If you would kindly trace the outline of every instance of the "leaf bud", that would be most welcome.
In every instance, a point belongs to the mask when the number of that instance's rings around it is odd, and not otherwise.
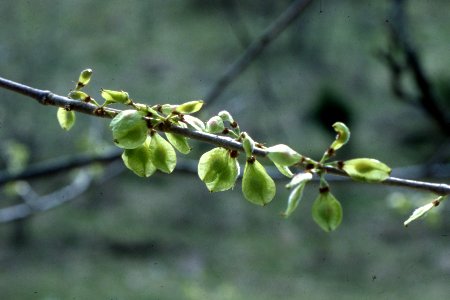
[[[332,125],[332,126],[337,133],[335,140],[330,147],[330,148],[334,150],[338,150],[340,148],[348,142],[350,138],[350,132],[349,128],[343,123],[341,122],[337,122]]]
[[[136,148],[144,143],[147,137],[148,127],[147,129],[147,124],[144,118],[145,113],[134,110],[124,110],[114,117],[110,124],[110,127],[112,131],[114,142],[118,147],[126,149],[132,149]]]
[[[251,157],[254,149],[255,147],[255,143],[253,139],[245,132],[241,133],[241,137],[243,137],[243,141],[242,144],[247,157]]]
[[[205,125],[203,121],[196,117],[188,115],[184,115],[183,118],[184,122],[194,128],[195,130],[200,131],[205,131]]]
[[[231,115],[228,111],[223,110],[218,113],[218,115],[224,122],[227,121],[231,123],[235,122],[234,121],[233,117]]]
[[[84,87],[89,83],[93,72],[92,69],[88,68],[90,69],[86,69],[81,72],[76,86],[76,89],[80,89]]]
[[[295,164],[299,162],[302,157],[301,155],[288,146],[283,144],[279,144],[274,146],[273,146],[266,149],[268,158],[279,165],[284,166],[290,166]]]
[[[86,101],[86,99],[90,96],[84,92],[77,90],[72,90],[68,95],[69,98],[76,100]]]
[[[200,111],[204,103],[202,100],[193,100],[195,101],[190,101],[182,104],[177,107],[176,107],[175,111],[179,113],[186,114],[190,114]]]
[[[115,91],[111,90],[101,89],[101,96],[106,100],[105,104],[113,103],[117,103],[128,104],[131,102],[129,98],[129,94],[127,92],[121,91]]]
[[[210,133],[221,133],[224,129],[225,127],[222,120],[219,116],[214,116],[207,121],[206,126],[206,131]]]

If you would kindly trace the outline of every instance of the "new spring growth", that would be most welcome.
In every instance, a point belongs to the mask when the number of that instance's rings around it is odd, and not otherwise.
[[[352,179],[367,182],[371,182],[375,183],[384,181],[386,179],[390,176],[391,170],[387,165],[375,159],[365,158],[357,158],[338,163],[338,167],[346,172]]]
[[[110,127],[112,131],[113,137],[114,142],[118,147],[126,149],[132,149],[136,148],[144,143],[146,139],[148,130],[147,123],[144,118],[145,113],[134,110],[123,110],[118,115],[113,118],[110,124]]]
[[[406,227],[412,222],[426,215],[429,211],[435,207],[437,207],[445,198],[445,196],[439,196],[439,197],[435,199],[431,202],[420,207],[414,210],[411,216],[404,222],[404,226]]]
[[[228,111],[223,110],[218,113],[218,116],[225,122],[233,123],[234,121],[233,117],[231,115]]]
[[[101,96],[105,101],[106,102],[102,105],[105,106],[112,103],[119,103],[124,104],[126,105],[131,103],[131,100],[129,99],[129,95],[127,92],[121,91],[117,91],[111,90],[101,89]]]
[[[343,123],[341,122],[337,122],[332,125],[332,126],[337,133],[335,140],[330,147],[332,149],[335,151],[339,149],[349,141],[350,137],[350,132],[349,128]]]
[[[156,168],[152,162],[150,158],[151,155],[150,150],[150,141],[151,139],[149,135],[145,142],[141,145],[136,148],[132,149],[125,149],[121,157],[126,167],[132,171],[137,175],[141,177],[148,177],[152,175],[156,170]]]
[[[240,137],[242,138],[242,144],[247,157],[248,158],[252,156],[253,151],[255,147],[255,143],[253,139],[245,132],[242,132]]]
[[[268,158],[275,163],[281,166],[291,166],[297,163],[301,160],[302,156],[298,153],[288,146],[283,144],[279,144],[274,146],[273,146],[266,149]]]
[[[233,188],[240,172],[240,167],[236,157],[232,157],[229,151],[223,148],[217,147],[203,154],[200,158],[198,166],[198,176],[206,185],[210,192],[215,192],[224,191]]]
[[[86,86],[89,82],[91,78],[93,72],[92,69],[84,69],[80,74],[78,81],[76,85],[76,89],[78,90]]]
[[[192,101],[186,102],[176,107],[175,112],[181,113],[184,114],[191,114],[197,112],[202,109],[203,104],[204,104],[202,100],[196,100]]]
[[[324,188],[321,188],[319,195],[314,202],[312,208],[312,213],[313,219],[323,230],[328,232],[333,231],[339,226],[342,221],[343,214],[341,205],[337,199],[330,192],[328,187]]]
[[[287,218],[294,212],[302,198],[304,188],[309,181],[313,178],[312,174],[308,172],[300,173],[295,175],[292,179],[288,185],[287,183],[286,188],[292,189],[288,199],[288,203],[287,207],[285,211],[282,215]]]
[[[274,197],[276,192],[276,188],[275,184],[273,180],[267,173],[265,169],[258,161],[252,157],[247,159],[245,166],[244,171],[242,182],[242,191],[245,198],[251,203],[263,206],[271,202]]]
[[[223,121],[219,116],[214,116],[208,120],[206,124],[206,131],[210,133],[222,133],[225,128]]]
[[[75,123],[76,118],[75,114],[72,110],[60,107],[57,111],[57,119],[61,128],[67,131],[68,131],[72,128]]]

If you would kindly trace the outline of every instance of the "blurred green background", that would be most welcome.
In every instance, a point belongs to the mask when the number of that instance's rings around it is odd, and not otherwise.
[[[416,205],[432,200],[432,195],[395,188],[336,182],[331,188],[344,207],[344,221],[336,232],[327,235],[315,225],[310,216],[311,204],[317,193],[317,184],[307,186],[301,207],[288,219],[282,219],[279,214],[285,207],[288,194],[281,180],[274,203],[264,208],[256,207],[245,201],[238,186],[232,191],[211,195],[195,174],[157,174],[145,180],[120,168],[120,163],[104,169],[95,166],[95,183],[83,194],[67,204],[23,221],[0,224],[0,294],[2,299],[396,299],[445,299],[450,293],[450,221],[448,207],[440,207],[440,212],[405,229],[401,224]],[[307,155],[318,159],[335,135],[328,125],[336,118],[346,121],[352,130],[352,140],[339,155],[340,159],[363,156],[377,158],[396,168],[432,162],[449,162],[448,147],[449,141],[419,107],[400,101],[392,95],[389,70],[376,55],[377,51],[388,48],[392,1],[324,1],[315,1],[212,105],[206,105],[200,117],[207,118],[224,109],[228,110],[253,137],[268,144],[285,143]],[[175,103],[204,98],[217,79],[242,52],[247,39],[253,40],[289,5],[290,1],[174,1],[34,1],[0,1],[0,76],[63,95],[71,89],[81,70],[90,66],[95,72],[87,90],[96,98],[100,88],[125,90],[137,101],[148,103]],[[56,108],[42,106],[32,100],[5,90],[0,90],[0,169],[5,170],[11,162],[11,146],[18,143],[28,151],[30,164],[82,153],[98,153],[109,150],[112,144],[107,121],[77,114],[77,125],[69,132],[62,132],[56,121]],[[450,90],[449,20],[450,1],[407,1],[408,30],[430,78],[444,92]],[[77,171],[28,182],[42,196],[71,182]],[[0,209],[21,202],[5,187],[0,194]],[[405,198],[411,206],[401,213],[392,208],[388,199]],[[196,159],[212,146],[192,142],[194,150],[187,158]],[[414,84],[406,79],[405,85],[410,93],[416,93]],[[449,98],[440,105],[449,112]],[[435,180],[448,183],[448,178]]]

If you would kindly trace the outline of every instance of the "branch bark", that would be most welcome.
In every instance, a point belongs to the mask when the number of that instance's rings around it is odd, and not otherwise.
[[[18,83],[0,77],[0,87],[13,91],[37,100],[41,104],[69,108],[79,112],[99,117],[111,118],[121,111],[116,109],[105,108],[104,112],[99,113],[97,107],[91,104],[82,102],[77,100],[73,100],[66,97],[54,94],[49,91],[42,90],[34,88]],[[229,149],[240,151],[244,151],[242,144],[230,138],[213,134],[198,131],[194,131],[187,128],[172,125],[165,128],[165,131],[179,134],[186,137]],[[432,183],[391,177],[380,183],[382,184],[405,187],[417,189],[432,192],[439,195],[450,195],[450,185],[443,183]],[[331,167],[326,167],[326,171],[331,174],[348,177],[348,175],[341,170]],[[267,151],[256,147],[253,153],[256,156],[263,157],[267,156]]]

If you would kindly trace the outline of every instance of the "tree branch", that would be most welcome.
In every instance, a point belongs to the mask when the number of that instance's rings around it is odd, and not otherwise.
[[[13,91],[27,96],[37,100],[41,104],[67,108],[68,107],[76,111],[99,117],[111,118],[121,110],[105,108],[103,113],[99,113],[97,107],[91,104],[71,99],[51,93],[52,92],[37,89],[5,79],[0,76],[0,86]],[[195,131],[177,126],[173,125],[164,128],[165,131],[179,134],[183,136],[209,143],[218,146],[233,150],[244,151],[242,144],[228,137],[221,136],[203,132]],[[450,195],[450,185],[442,183],[431,183],[391,177],[380,183],[383,184],[413,188],[431,192],[441,195]],[[349,176],[341,170],[332,167],[325,167],[326,172],[341,176]],[[255,147],[253,155],[263,157],[267,156],[267,150]]]
[[[392,78],[392,86],[394,94],[401,99],[407,100],[410,103],[418,103],[436,124],[440,129],[444,133],[448,136],[450,135],[450,121],[444,110],[439,107],[437,97],[433,91],[432,84],[428,78],[423,67],[421,60],[408,35],[406,21],[405,6],[406,2],[403,0],[393,0],[392,13],[392,21],[390,27],[391,40],[394,47],[400,50],[404,60],[403,64],[399,63],[397,59],[391,54],[387,52],[382,54],[382,56],[390,69]],[[405,92],[402,87],[401,81],[401,77],[405,72],[408,69],[420,95],[414,97]]]
[[[205,98],[205,102],[209,104],[213,103],[231,82],[239,76],[263,51],[274,40],[301,14],[312,1],[313,0],[296,0],[271,24],[264,31],[246,50],[226,71],[217,81],[209,92]]]

